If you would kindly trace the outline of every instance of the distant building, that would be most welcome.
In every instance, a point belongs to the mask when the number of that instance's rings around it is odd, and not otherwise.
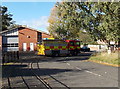
[[[106,41],[98,40],[97,43],[102,45],[106,45],[108,43]]]
[[[14,29],[4,31],[0,32],[1,36],[0,37],[0,42],[1,48],[2,46],[5,51],[10,51],[14,50],[18,51],[16,50],[23,51],[36,51],[37,49],[37,43],[40,43],[41,42],[43,38],[51,38],[51,37],[48,33],[41,31],[31,28],[24,26],[20,26]]]

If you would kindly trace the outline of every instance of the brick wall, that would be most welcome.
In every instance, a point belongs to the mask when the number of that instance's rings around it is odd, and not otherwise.
[[[52,36],[48,34],[44,33],[42,33],[42,38],[52,38]]]
[[[19,50],[22,51],[23,51],[23,43],[26,43],[27,45],[27,50],[31,49],[30,48],[30,43],[34,43],[34,50],[38,49],[37,48],[37,43],[36,45],[37,41],[37,31],[36,31],[26,28],[19,30],[19,36],[18,34],[19,38]]]

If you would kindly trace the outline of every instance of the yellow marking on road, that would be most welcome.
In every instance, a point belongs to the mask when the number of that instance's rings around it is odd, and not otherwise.
[[[88,61],[97,63],[110,66],[116,67],[120,67],[120,65],[118,65],[107,63],[101,61],[89,60]]]
[[[88,60],[83,60],[80,62],[88,62]]]
[[[101,61],[89,60],[83,60],[83,62],[93,62],[105,65],[116,67],[120,67],[120,65],[113,64],[107,63]]]
[[[4,63],[1,65],[11,65],[15,63],[13,63]]]

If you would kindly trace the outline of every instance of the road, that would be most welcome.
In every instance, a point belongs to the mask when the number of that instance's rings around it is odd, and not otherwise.
[[[118,80],[118,68],[116,67],[108,66],[92,62],[87,61],[92,53],[92,52],[87,53],[86,51],[86,53],[82,53],[77,56],[58,57],[50,57],[40,56],[34,55],[36,56],[28,55],[24,55],[23,59],[22,59],[17,62],[13,64],[4,65],[3,68],[3,81],[2,85],[3,89],[9,88],[14,89],[49,89],[60,88],[71,89],[77,87],[75,88],[82,89],[98,89],[96,88],[103,89],[117,89],[119,81]]]

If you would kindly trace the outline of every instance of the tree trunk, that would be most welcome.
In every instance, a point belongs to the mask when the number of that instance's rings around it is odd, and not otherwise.
[[[120,37],[118,40],[118,48],[120,51]]]

